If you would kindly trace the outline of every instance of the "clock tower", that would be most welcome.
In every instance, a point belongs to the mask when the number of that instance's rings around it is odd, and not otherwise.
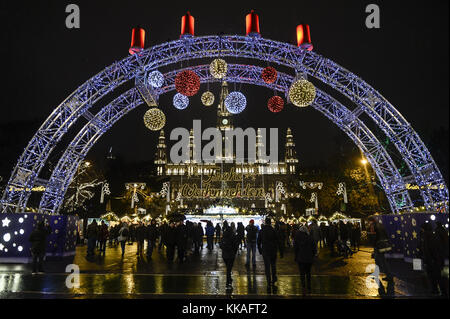
[[[217,128],[218,128],[222,131],[233,129],[232,120],[232,115],[226,108],[225,104],[225,100],[228,95],[228,86],[227,82],[223,81],[222,83],[220,97],[218,105],[217,116]]]

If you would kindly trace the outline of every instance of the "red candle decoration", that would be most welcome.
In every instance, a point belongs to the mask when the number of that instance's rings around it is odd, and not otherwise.
[[[268,101],[268,105],[267,103],[268,109],[272,112],[277,113],[284,109],[284,100],[279,96],[272,96]]]
[[[200,79],[198,75],[194,72],[190,70],[184,70],[176,75],[175,80],[175,87],[177,92],[182,94],[186,96],[191,96],[195,95],[198,91],[200,87]]]
[[[275,82],[277,78],[277,72],[275,68],[269,66],[265,68],[264,68],[262,72],[261,76],[264,82],[270,84]]]

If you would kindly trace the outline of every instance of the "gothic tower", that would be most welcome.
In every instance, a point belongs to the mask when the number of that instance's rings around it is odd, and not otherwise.
[[[298,161],[297,155],[295,149],[295,144],[294,142],[292,133],[290,128],[288,128],[287,131],[286,139],[285,152],[285,161],[287,165],[287,173],[290,174],[295,174],[296,172],[296,168]]]
[[[157,171],[157,175],[164,175],[164,168],[167,161],[166,145],[165,141],[164,130],[161,130],[157,147],[157,150],[155,155],[155,159],[154,163],[156,164]]]

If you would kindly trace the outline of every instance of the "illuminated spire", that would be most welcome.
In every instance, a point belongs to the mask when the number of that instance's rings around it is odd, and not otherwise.
[[[166,149],[165,139],[164,130],[161,130],[158,142],[157,149],[155,156],[155,160],[154,163],[156,164],[157,168],[157,175],[163,175],[164,173],[164,167],[167,162],[167,158]]]

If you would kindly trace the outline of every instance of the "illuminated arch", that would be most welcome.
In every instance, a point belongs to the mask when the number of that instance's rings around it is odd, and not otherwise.
[[[28,144],[12,173],[2,199],[2,211],[19,211],[26,207],[32,186],[45,185],[47,190],[41,201],[41,208],[49,213],[57,211],[48,194],[53,194],[55,204],[59,203],[68,185],[66,179],[61,183],[56,183],[58,171],[54,171],[49,181],[39,178],[39,174],[50,153],[75,121],[81,117],[87,118],[90,129],[86,131],[86,137],[93,144],[98,138],[92,140],[89,136],[105,131],[116,121],[106,122],[104,117],[94,115],[88,111],[92,105],[122,84],[145,72],[182,61],[205,58],[224,57],[248,58],[269,62],[291,68],[298,72],[303,72],[319,80],[351,100],[357,107],[350,111],[321,91],[315,101],[316,107],[331,119],[353,139],[364,152],[374,168],[381,182],[394,212],[412,208],[411,200],[405,188],[405,183],[416,183],[426,208],[442,202],[448,208],[448,191],[441,174],[430,154],[418,135],[398,111],[380,94],[361,79],[332,61],[323,57],[312,51],[306,51],[289,44],[261,38],[242,36],[206,36],[181,39],[155,46],[115,63],[96,75],[81,86],[53,111]],[[392,160],[359,117],[363,113],[367,114],[395,145],[412,174],[406,179],[401,177]],[[130,100],[134,97],[137,104],[139,97],[136,90],[132,90],[118,98],[115,102],[122,103],[135,107]],[[286,91],[293,78],[286,75],[276,82],[279,91]],[[239,72],[256,72],[257,67],[246,67],[234,69]],[[254,81],[240,79],[239,82],[258,84]],[[329,103],[329,109],[322,107],[322,103]],[[55,192],[59,187],[63,187],[61,192]],[[61,160],[57,167],[63,167]],[[72,143],[65,153],[71,149]]]

